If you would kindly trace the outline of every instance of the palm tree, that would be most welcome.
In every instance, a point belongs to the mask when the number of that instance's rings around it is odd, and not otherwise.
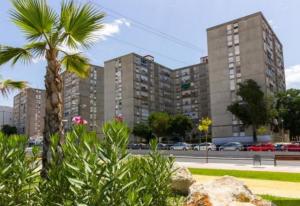
[[[3,96],[7,96],[10,91],[12,90],[19,89],[23,89],[27,87],[27,82],[23,81],[16,81],[8,79],[6,80],[0,81],[0,92]]]
[[[72,72],[83,78],[88,75],[90,66],[89,61],[81,52],[69,52],[83,48],[88,48],[94,44],[97,37],[97,32],[103,28],[102,21],[105,15],[90,4],[76,4],[73,0],[62,2],[59,14],[49,7],[46,0],[11,0],[13,8],[10,12],[12,21],[18,26],[25,35],[28,44],[20,48],[16,48],[8,46],[1,46],[0,51],[0,65],[11,61],[13,65],[17,62],[29,63],[33,58],[45,58],[47,63],[45,79],[44,79],[46,91],[46,104],[44,136],[42,160],[43,165],[42,174],[43,176],[47,175],[47,171],[50,155],[49,147],[51,135],[58,134],[60,138],[57,150],[64,141],[63,133],[62,112],[62,81],[61,72],[64,71]]]

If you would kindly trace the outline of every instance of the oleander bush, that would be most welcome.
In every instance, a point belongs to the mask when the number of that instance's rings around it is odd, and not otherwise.
[[[127,148],[129,133],[129,129],[122,122],[114,120],[106,123],[103,127],[103,138],[98,138],[95,132],[88,132],[84,125],[75,126],[73,130],[65,135],[65,143],[60,150],[57,150],[58,136],[51,137],[51,150],[52,156],[48,172],[48,178],[42,179],[39,175],[41,167],[37,157],[38,151],[33,148],[33,155],[26,155],[25,149],[27,140],[21,136],[12,136],[8,137],[1,134],[0,139],[1,143],[0,148],[1,155],[0,160],[0,205],[42,205],[69,206],[73,205],[88,206],[168,206],[168,197],[171,197],[170,186],[170,179],[172,172],[173,159],[160,155],[156,148],[157,144],[156,140],[151,142],[151,152],[146,156],[133,156],[127,153]]]

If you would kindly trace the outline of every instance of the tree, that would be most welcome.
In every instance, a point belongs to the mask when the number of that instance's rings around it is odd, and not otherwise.
[[[190,118],[186,116],[181,114],[177,114],[177,115],[171,117],[170,122],[170,129],[169,127],[170,133],[174,133],[184,138],[186,134],[186,133],[191,131],[193,127],[193,123],[191,119]]]
[[[209,129],[212,124],[212,120],[208,117],[204,118],[200,121],[198,128],[200,132],[204,132],[205,134],[205,139],[206,143],[205,141],[206,147],[206,163],[208,163],[208,146],[207,148],[208,144],[207,146],[208,139],[208,135]]]
[[[292,139],[295,137],[300,136],[300,90],[298,89],[289,89],[288,91],[282,92],[277,95],[276,107],[278,112],[279,119],[284,121],[282,122],[284,129],[291,131],[290,132],[290,138]]]
[[[162,137],[168,134],[168,133],[170,126],[170,115],[166,113],[162,112],[154,112],[149,116],[148,121],[149,125],[153,133],[157,138]]]
[[[1,132],[8,136],[15,134],[17,134],[17,128],[14,126],[7,125],[3,125],[1,129]]]
[[[139,124],[135,124],[133,128],[133,134],[136,136],[141,137],[147,140],[148,143],[152,136],[152,133],[150,128],[147,124],[143,123],[137,123]]]
[[[3,96],[7,96],[8,93],[12,90],[19,89],[23,89],[27,87],[27,82],[23,81],[16,81],[8,79],[6,80],[4,80],[0,81],[0,91]]]
[[[60,138],[58,148],[64,143],[62,113],[62,81],[61,72],[65,70],[76,74],[80,77],[86,77],[89,73],[90,65],[88,59],[78,50],[82,48],[88,48],[93,45],[97,36],[98,32],[103,26],[102,21],[105,15],[90,4],[78,5],[71,1],[63,1],[61,5],[61,9],[59,14],[49,7],[46,0],[11,0],[13,8],[10,12],[12,22],[18,26],[24,34],[28,43],[24,46],[20,48],[16,48],[2,45],[0,49],[0,65],[11,61],[13,65],[18,62],[28,63],[34,58],[45,58],[47,63],[45,79],[46,97],[45,126],[43,134],[44,135],[42,160],[43,166],[42,176],[46,175],[49,159],[49,152],[50,136],[54,134],[58,134]]]
[[[253,80],[249,79],[244,82],[239,84],[239,88],[237,94],[241,99],[228,106],[228,110],[240,120],[245,127],[252,126],[253,137],[253,141],[257,143],[257,128],[262,125],[264,125],[269,121],[268,114],[267,103],[264,97],[264,93],[261,90],[257,83]]]

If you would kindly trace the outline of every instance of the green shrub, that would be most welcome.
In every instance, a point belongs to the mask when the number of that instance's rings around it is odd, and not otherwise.
[[[9,137],[0,132],[0,205],[10,206],[36,205],[36,202],[38,202],[38,197],[36,191],[37,186],[40,179],[39,174],[39,162],[37,159],[38,149],[33,147],[32,151],[33,155],[30,156],[26,155],[25,149],[27,144],[27,140],[24,136],[20,136],[14,135]]]
[[[103,131],[104,137],[101,139],[96,136],[95,132],[88,132],[83,125],[75,126],[72,132],[66,134],[65,139],[65,143],[60,150],[56,149],[58,142],[58,137],[55,136],[51,137],[51,150],[52,156],[49,167],[48,176],[46,179],[40,179],[39,174],[40,169],[35,156],[26,158],[25,153],[26,141],[23,137],[15,136],[8,138],[2,135],[0,141],[9,144],[11,138],[14,144],[9,145],[10,149],[1,148],[1,164],[0,172],[6,169],[5,165],[11,165],[11,170],[16,176],[4,175],[1,174],[1,185],[0,194],[1,206],[3,202],[11,202],[11,205],[37,205],[48,206],[54,205],[67,206],[71,205],[102,206],[163,206],[167,205],[167,197],[170,196],[170,179],[173,160],[162,156],[157,152],[156,147],[157,143],[154,140],[151,144],[152,150],[148,156],[138,157],[129,155],[126,148],[128,143],[129,130],[122,122],[114,121],[106,123],[103,127]],[[4,154],[8,155],[10,150],[15,151],[16,154],[9,160],[3,157]]]

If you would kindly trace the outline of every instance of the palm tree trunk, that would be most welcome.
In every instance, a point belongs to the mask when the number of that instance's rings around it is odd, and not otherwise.
[[[59,73],[60,69],[60,64],[57,59],[57,51],[53,49],[48,49],[46,55],[47,63],[45,79],[46,95],[46,104],[45,109],[46,107],[44,122],[43,142],[42,165],[42,171],[41,173],[42,177],[47,177],[47,173],[51,156],[49,148],[50,146],[50,137],[55,134],[59,135],[60,140],[58,146],[59,148],[64,141],[63,134],[62,111],[62,79]]]

